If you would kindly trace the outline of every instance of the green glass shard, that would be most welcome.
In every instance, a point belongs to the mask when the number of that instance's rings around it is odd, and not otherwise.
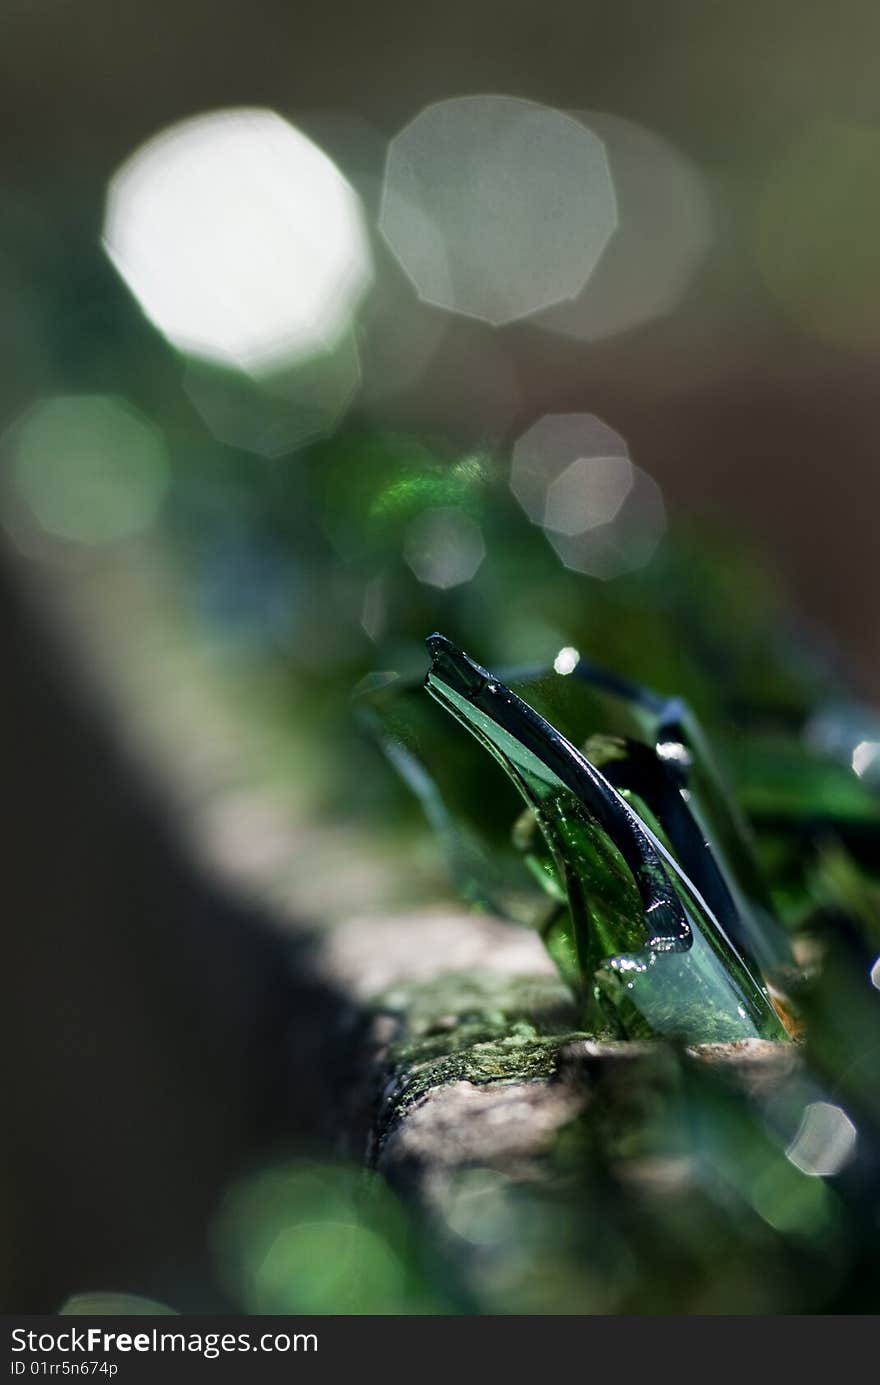
[[[516,688],[582,751],[660,836],[730,935],[768,971],[791,966],[792,959],[786,937],[774,918],[770,896],[758,866],[749,830],[719,772],[701,728],[686,703],[678,698],[666,698],[616,677],[581,658],[569,675],[550,680],[549,674]]]
[[[682,704],[663,701],[587,666],[571,686],[588,696],[572,699],[561,676],[533,672],[504,685],[441,635],[427,641],[432,662],[425,684],[430,695],[467,728],[506,773],[501,778],[459,738],[440,735],[426,708],[393,684],[370,694],[371,714],[387,752],[417,794],[443,837],[467,897],[538,927],[568,983],[584,999],[587,1023],[614,1024],[626,1034],[676,1033],[691,1041],[784,1036],[748,939],[759,934],[768,955],[780,956],[781,944],[767,944],[741,882],[744,878],[758,896],[761,886],[745,841],[714,787],[707,761],[694,750],[697,734]],[[682,777],[697,764],[707,816],[717,820],[739,875],[710,850],[703,827],[689,805]],[[514,690],[525,683],[531,694],[529,703]]]

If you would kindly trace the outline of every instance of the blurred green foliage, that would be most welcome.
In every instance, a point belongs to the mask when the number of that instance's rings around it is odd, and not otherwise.
[[[833,753],[809,740],[818,710],[846,703],[846,680],[816,636],[796,625],[771,577],[733,535],[673,532],[646,569],[604,584],[565,570],[508,494],[503,455],[469,453],[352,428],[288,467],[204,448],[181,463],[164,519],[163,541],[179,566],[181,609],[222,650],[221,666],[245,670],[255,716],[270,716],[311,745],[314,809],[396,834],[402,872],[412,840],[426,840],[407,794],[369,744],[357,738],[350,705],[351,688],[381,672],[420,677],[425,633],[440,626],[490,663],[541,665],[567,645],[625,676],[689,700],[706,727],[729,790],[750,824],[767,885],[806,973],[797,998],[806,1022],[805,1069],[772,1094],[746,1091],[670,1051],[604,1080],[586,1115],[569,1129],[554,1157],[554,1177],[542,1188],[485,1170],[463,1169],[452,1179],[444,1207],[445,1246],[430,1238],[416,1255],[419,1272],[404,1283],[398,1225],[389,1212],[378,1243],[372,1220],[356,1253],[347,1237],[340,1264],[361,1253],[380,1262],[364,1301],[347,1288],[344,1269],[328,1270],[326,1307],[350,1301],[354,1311],[407,1311],[433,1304],[499,1312],[867,1312],[877,1307],[880,1128],[876,1063],[880,1045],[880,993],[871,976],[880,948],[878,799],[869,777],[855,774],[843,715]],[[483,529],[488,555],[473,580],[447,592],[420,585],[401,557],[406,526],[427,506],[458,505]],[[316,1288],[302,1288],[297,1267],[305,1242],[295,1235],[277,1242],[259,1281],[274,1307],[322,1307]],[[831,1173],[796,1166],[798,1132],[812,1108],[831,1111]],[[469,773],[470,745],[449,737],[447,773],[464,776],[477,794],[495,792],[494,780]],[[280,623],[267,619],[274,602],[254,599],[254,581],[282,594]],[[467,1293],[449,1295],[448,1264],[468,1265]],[[366,590],[378,591],[370,638],[363,627]],[[834,1168],[836,1130],[856,1135]],[[239,582],[217,582],[229,563],[244,564]],[[427,722],[435,713],[427,699],[418,714]],[[253,1286],[236,1301],[255,1306]]]
[[[122,604],[158,565],[164,577],[152,613],[223,692],[242,725],[271,726],[278,753],[272,771],[322,824],[355,824],[382,841],[390,870],[408,874],[413,844],[429,841],[409,795],[355,724],[351,691],[376,672],[422,675],[424,635],[440,627],[489,667],[547,665],[565,645],[624,676],[690,702],[705,727],[735,799],[750,823],[770,893],[808,974],[797,999],[805,1017],[805,1071],[772,1096],[744,1092],[668,1050],[604,1081],[585,1117],[569,1129],[554,1156],[554,1176],[544,1188],[485,1170],[462,1169],[446,1193],[450,1245],[443,1246],[372,1177],[358,1170],[299,1165],[261,1171],[232,1192],[218,1215],[215,1247],[232,1302],[248,1311],[741,1312],[877,1310],[880,1231],[880,989],[880,809],[875,786],[852,768],[856,746],[880,737],[843,728],[830,751],[807,735],[821,709],[847,703],[847,682],[815,635],[797,627],[776,584],[738,535],[674,527],[648,566],[605,584],[566,569],[508,492],[505,446],[457,448],[445,440],[391,434],[357,420],[293,458],[269,460],[212,439],[185,394],[182,363],[165,351],[96,257],[65,274],[63,253],[45,226],[30,245],[20,313],[30,324],[6,399],[9,417],[38,397],[89,391],[123,397],[163,432],[172,472],[163,506],[151,531],[94,555],[86,545],[47,536],[21,562],[45,566],[66,582],[94,573]],[[419,582],[403,557],[407,529],[427,508],[457,507],[481,528],[487,555],[472,580],[444,591]],[[856,1136],[834,1172],[807,1172],[789,1157],[812,1108],[837,1110]],[[500,1007],[488,1021],[476,1005],[471,1021],[494,1042],[523,1017]],[[450,741],[450,772],[470,757],[470,747]],[[3,516],[13,515],[9,466],[3,464]],[[464,1255],[470,1270],[466,1288],[451,1268]]]

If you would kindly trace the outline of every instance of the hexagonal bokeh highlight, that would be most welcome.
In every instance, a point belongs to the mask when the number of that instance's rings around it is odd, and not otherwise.
[[[474,577],[485,557],[485,545],[480,527],[462,510],[453,506],[441,506],[425,509],[408,526],[404,542],[404,558],[419,582],[445,590],[467,583]]]
[[[700,172],[678,149],[656,133],[620,116],[596,112],[574,113],[604,144],[617,199],[618,228],[585,287],[573,300],[548,308],[538,319],[541,326],[560,334],[590,341],[609,337],[670,313],[679,303],[711,244],[712,228],[708,195]]]
[[[822,1101],[814,1101],[805,1106],[800,1126],[785,1152],[790,1162],[807,1176],[827,1178],[837,1175],[852,1158],[857,1144],[857,1128],[845,1111],[837,1105]]]
[[[869,705],[852,702],[825,702],[807,721],[802,732],[804,743],[811,750],[823,756],[828,756],[849,767],[857,776],[874,787],[880,787],[880,717],[875,709]]]
[[[601,139],[572,116],[527,100],[501,95],[477,95],[441,101],[426,108],[390,143],[379,223],[383,235],[423,300],[497,326],[523,318],[578,294],[592,273],[618,223],[615,192]]]
[[[624,503],[613,520],[573,535],[558,534],[546,529],[546,536],[565,567],[605,581],[643,567],[652,557],[666,529],[666,515],[661,492],[655,481],[643,471],[633,465],[633,485]]]
[[[113,395],[52,395],[38,400],[8,429],[2,443],[11,460],[8,488],[4,500],[3,523],[22,551],[39,554],[47,551],[41,539],[95,548],[129,539],[148,529],[157,515],[170,483],[170,465],[162,433],[124,400]]]
[[[188,362],[184,376],[184,387],[192,403],[213,436],[226,445],[273,458],[292,452],[334,431],[360,388],[360,361],[354,334],[348,334],[332,352],[325,353],[259,381],[242,373],[219,370],[198,362]]]
[[[652,555],[667,526],[661,491],[652,478],[632,463],[624,438],[594,415],[573,413],[544,416],[515,442],[510,481],[512,491],[532,522],[541,526],[561,561],[570,569],[605,580],[644,565]]]
[[[132,154],[110,180],[102,241],[110,258],[147,316],[171,343],[186,354],[260,376],[331,350],[348,331],[372,277],[371,253],[358,197],[331,160],[303,134],[270,110],[232,108],[187,120],[164,131]]]
[[[510,480],[511,490],[533,523],[544,524],[549,489],[573,463],[581,459],[616,458],[629,459],[628,447],[623,437],[595,415],[584,413],[546,414],[517,439],[513,449]]]
[[[384,241],[378,237],[374,246],[374,282],[357,320],[362,376],[358,402],[365,408],[379,404],[378,414],[386,402],[402,394],[424,376],[451,323],[446,313],[431,310],[413,294],[412,284]],[[297,113],[298,126],[331,157],[358,194],[370,225],[376,225],[381,201],[389,139],[360,117],[334,109]]]
[[[616,518],[634,484],[634,467],[628,458],[619,456],[578,457],[548,486],[544,517],[544,527],[560,535],[572,536],[611,522]]]

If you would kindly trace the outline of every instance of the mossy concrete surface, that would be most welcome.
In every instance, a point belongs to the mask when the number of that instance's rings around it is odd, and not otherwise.
[[[645,1089],[674,1083],[679,1058],[664,1044],[620,1041],[579,1031],[575,1004],[536,935],[490,917],[440,908],[389,919],[364,919],[337,926],[321,943],[321,970],[361,1016],[354,1041],[352,1093],[346,1118],[354,1152],[420,1201],[430,1200],[441,1172],[482,1167],[517,1178],[543,1178],[559,1133],[590,1104],[592,1095],[625,1067]],[[786,1074],[797,1055],[791,1046],[756,1041],[735,1045],[705,1044],[684,1054],[685,1061],[708,1066],[745,1083],[772,1083]]]
[[[584,1104],[573,1084],[556,1082],[559,1053],[578,1035],[575,1005],[536,935],[493,918],[442,909],[386,920],[367,919],[336,927],[322,945],[323,969],[335,986],[348,993],[365,1018],[356,1087],[363,1120],[351,1124],[366,1130],[363,1156],[395,1181],[415,1188],[433,1168],[469,1164],[518,1169],[548,1150],[557,1132]]]

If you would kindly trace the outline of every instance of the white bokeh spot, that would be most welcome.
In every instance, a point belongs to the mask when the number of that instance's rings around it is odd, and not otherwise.
[[[381,232],[423,300],[497,326],[523,318],[578,294],[593,272],[618,222],[615,193],[601,139],[576,119],[550,107],[505,95],[475,95],[442,101],[425,108],[390,144],[379,222]]]
[[[132,154],[111,179],[102,238],[107,253],[149,319],[176,348],[190,355],[258,375],[268,374],[332,349],[348,331],[372,277],[371,253],[358,197],[331,160],[308,138],[271,110],[229,109],[189,119],[167,129]]]
[[[603,141],[616,195],[618,228],[584,288],[572,301],[563,302],[542,312],[536,321],[544,328],[588,342],[610,337],[672,312],[682,298],[712,243],[712,222],[705,184],[698,170],[680,151],[656,133],[620,116],[596,112],[575,112],[574,116]]]
[[[786,1150],[787,1159],[802,1172],[811,1176],[828,1177],[836,1175],[850,1160],[854,1152],[858,1132],[850,1118],[839,1106],[819,1100],[807,1105],[797,1132]]]
[[[578,665],[580,658],[579,650],[572,646],[565,646],[560,649],[553,662],[554,671],[559,675],[564,676],[570,675]]]
[[[425,584],[446,590],[470,581],[476,574],[485,556],[485,545],[480,527],[464,511],[452,506],[440,506],[426,509],[413,520],[406,531],[404,546],[405,560],[419,581]]]
[[[572,536],[611,522],[615,519],[632,488],[634,480],[634,467],[627,457],[578,457],[548,486],[544,517],[544,528],[561,535]]]
[[[653,554],[667,527],[662,494],[653,479],[631,462],[625,439],[593,414],[546,414],[515,442],[509,479],[512,491],[529,518],[541,527],[565,567],[606,580],[643,566]]]

